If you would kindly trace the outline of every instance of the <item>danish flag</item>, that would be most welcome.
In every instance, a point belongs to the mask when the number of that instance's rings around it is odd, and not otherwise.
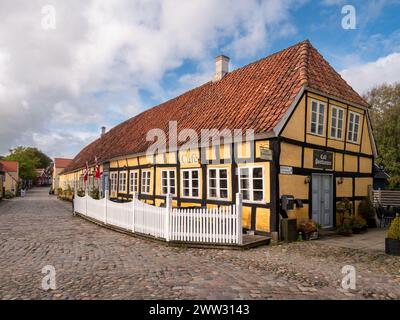
[[[100,167],[98,163],[97,156],[95,158],[95,177],[96,179],[100,179],[101,177]]]

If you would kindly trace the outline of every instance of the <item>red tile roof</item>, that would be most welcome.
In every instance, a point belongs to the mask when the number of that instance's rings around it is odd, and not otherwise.
[[[104,161],[114,157],[144,152],[151,143],[146,141],[146,134],[150,129],[159,128],[168,133],[168,121],[177,121],[178,131],[189,127],[199,133],[201,129],[243,129],[254,129],[255,133],[269,132],[274,128],[293,102],[296,96],[300,91],[305,86],[359,105],[367,106],[366,102],[352,89],[307,40],[284,50],[231,72],[218,82],[209,82],[148,110],[116,126],[104,135],[81,150],[66,171],[70,171],[83,167],[86,161],[92,164],[96,155],[99,161]]]
[[[58,168],[66,168],[72,163],[73,159],[60,158],[56,158],[54,159],[55,167]]]
[[[4,160],[0,160],[0,164],[4,165],[3,166],[3,170],[7,172],[16,172],[18,171],[19,163],[18,161]]]

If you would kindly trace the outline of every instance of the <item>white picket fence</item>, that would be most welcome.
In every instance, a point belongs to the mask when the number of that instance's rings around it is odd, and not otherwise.
[[[148,235],[169,241],[200,243],[231,244],[242,245],[242,196],[237,194],[236,201],[236,205],[229,206],[212,209],[201,208],[197,209],[184,209],[172,208],[172,197],[168,194],[166,202],[166,207],[159,207],[147,204],[141,201],[135,196],[131,202],[117,203],[108,199],[108,194],[106,191],[106,197],[99,200],[92,199],[88,194],[82,197],[75,194],[74,201],[74,211],[106,224],[118,227],[134,233],[139,233],[144,235]]]

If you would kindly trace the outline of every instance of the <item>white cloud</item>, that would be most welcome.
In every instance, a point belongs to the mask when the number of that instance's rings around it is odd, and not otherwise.
[[[294,0],[280,1],[276,0],[262,1],[194,0],[190,1],[172,0],[130,0],[52,1],[56,11],[56,30],[44,30],[41,25],[43,1],[2,0],[0,6],[0,154],[5,154],[9,148],[19,144],[35,144],[54,157],[63,154],[67,145],[71,155],[89,141],[90,137],[97,136],[100,126],[104,124],[109,126],[138,112],[143,104],[138,94],[142,88],[159,97],[166,94],[160,84],[165,74],[179,67],[187,60],[195,61],[200,65],[205,61],[209,61],[213,51],[223,48],[234,58],[253,54],[268,44],[270,30],[285,26],[283,34],[297,32],[288,19]],[[194,83],[204,79],[208,66],[198,70],[203,76],[182,77],[181,81]],[[74,132],[79,132],[80,141]]]
[[[355,90],[361,94],[365,93],[374,86],[385,83],[391,84],[400,81],[400,53],[393,53],[387,56],[382,57],[375,61],[359,65],[343,70],[340,72],[342,76]]]

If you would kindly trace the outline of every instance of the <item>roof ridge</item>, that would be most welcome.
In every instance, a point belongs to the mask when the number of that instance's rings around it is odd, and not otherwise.
[[[301,42],[301,48],[300,57],[301,61],[300,72],[300,79],[303,86],[307,86],[309,82],[309,69],[308,71],[309,64],[309,60],[310,52],[311,48],[313,48],[309,40],[307,38],[305,41]]]

